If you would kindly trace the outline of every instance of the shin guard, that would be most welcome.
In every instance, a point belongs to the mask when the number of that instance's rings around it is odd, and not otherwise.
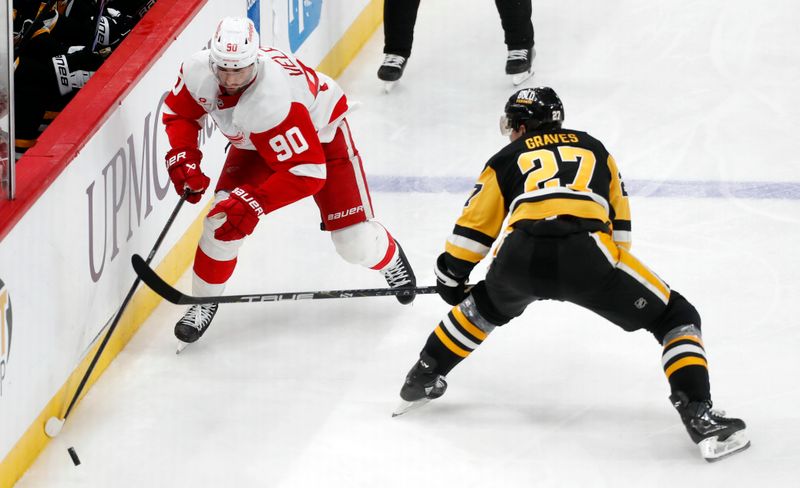
[[[662,366],[673,393],[680,391],[684,392],[691,401],[710,400],[710,390],[708,368],[700,330],[692,324],[676,327],[667,333],[663,340]]]

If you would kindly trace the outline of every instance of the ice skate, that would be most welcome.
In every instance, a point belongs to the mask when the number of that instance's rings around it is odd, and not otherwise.
[[[218,309],[218,304],[192,305],[183,316],[176,324],[174,329],[174,333],[179,342],[176,353],[180,353],[188,344],[195,342],[203,335],[210,325]]]
[[[520,84],[533,75],[532,62],[536,54],[534,47],[527,49],[517,49],[508,51],[505,69],[506,74],[510,76],[512,83],[516,86]]]
[[[445,376],[435,373],[436,361],[424,352],[422,352],[419,359],[409,372],[401,389],[400,394],[402,401],[391,415],[395,417],[422,406],[431,400],[441,397],[446,392],[447,386]]]
[[[385,82],[384,85],[384,92],[389,93],[393,88],[397,81],[401,78],[407,63],[407,58],[405,57],[393,54],[385,54],[384,60],[377,73],[379,79]]]
[[[748,448],[750,444],[745,432],[746,424],[741,419],[725,417],[725,411],[712,410],[712,403],[708,401],[690,402],[684,392],[677,392],[670,396],[670,400],[678,411],[690,437],[699,447],[702,457],[708,462],[714,462]]]
[[[416,278],[408,260],[402,248],[399,243],[395,241],[397,248],[397,255],[392,265],[380,271],[386,280],[390,288],[416,288]],[[405,295],[397,295],[396,298],[402,304],[409,304],[414,301],[416,295],[413,292]]]

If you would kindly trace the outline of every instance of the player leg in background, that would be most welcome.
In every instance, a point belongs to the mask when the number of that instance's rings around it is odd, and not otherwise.
[[[501,19],[501,23],[504,33],[504,39],[508,52],[505,69],[507,75],[510,75],[513,84],[518,85],[533,74],[532,67],[532,62],[536,54],[534,47],[534,30],[532,22],[532,0],[494,0]]]
[[[695,307],[679,293],[673,290],[627,250],[616,245],[608,234],[594,231],[589,238],[570,238],[570,256],[584,256],[583,261],[563,260],[559,262],[561,288],[569,291],[558,298],[580,305],[599,314],[627,331],[645,329],[651,332],[662,346],[662,366],[671,389],[670,400],[677,410],[693,442],[699,445],[702,456],[708,461],[714,461],[749,447],[745,432],[745,424],[741,419],[724,417],[724,413],[712,409],[708,365],[701,333],[701,319]],[[587,282],[601,284],[592,291],[585,288]]]
[[[384,36],[385,40],[384,51],[384,60],[377,73],[378,78],[388,83],[387,91],[391,89],[391,84],[400,79],[410,56],[413,42],[413,33],[418,11],[420,0],[384,0]]]
[[[221,295],[236,266],[238,253],[244,239],[225,241],[217,240],[213,233],[224,223],[220,219],[206,217],[203,222],[203,230],[195,255],[192,280],[192,291],[195,296],[214,296]],[[220,201],[226,199],[232,189],[246,183],[257,185],[265,180],[271,173],[256,151],[241,150],[234,147],[230,148],[215,191],[215,196],[211,208]],[[191,343],[197,341],[209,327],[218,309],[218,303],[205,305],[192,305],[176,325],[174,331],[176,337],[183,343]]]
[[[327,165],[327,176],[325,186],[313,197],[320,211],[323,230],[329,231],[337,253],[349,263],[360,265],[380,272],[391,288],[412,288],[416,286],[416,279],[410,264],[401,246],[383,226],[374,218],[371,200],[361,159],[354,144],[347,121],[342,119],[332,140],[323,144]],[[396,297],[403,304],[409,304],[415,299],[412,295]]]

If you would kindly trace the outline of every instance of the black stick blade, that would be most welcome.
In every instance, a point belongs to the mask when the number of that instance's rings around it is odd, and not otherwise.
[[[181,299],[184,295],[167,283],[159,276],[155,272],[145,261],[142,257],[134,253],[131,259],[133,267],[138,277],[149,287],[156,293],[173,304],[182,304]]]

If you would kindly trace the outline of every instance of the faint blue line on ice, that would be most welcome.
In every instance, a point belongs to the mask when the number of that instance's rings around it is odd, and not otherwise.
[[[736,182],[714,181],[669,181],[647,180],[626,180],[625,185],[630,195],[646,197],[678,197],[711,198],[768,199],[777,199],[800,200],[800,182]],[[374,175],[369,178],[370,188],[374,191],[387,192],[430,193],[467,193],[474,187],[474,180],[466,177],[417,177]]]

